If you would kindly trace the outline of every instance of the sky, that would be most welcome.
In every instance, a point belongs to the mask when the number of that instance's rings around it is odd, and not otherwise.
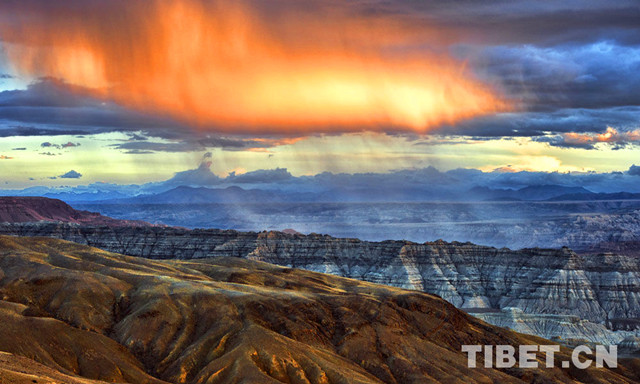
[[[443,172],[464,168],[491,174],[527,173],[634,174],[640,161],[640,6],[636,1],[430,1],[244,0],[240,1],[186,0],[180,2],[107,0],[8,0],[0,3],[0,182],[5,189],[85,185],[93,183],[142,184],[170,179],[178,172],[198,168],[205,153],[211,153],[212,171],[220,177],[281,168],[297,177],[330,173],[390,173],[434,167]]]

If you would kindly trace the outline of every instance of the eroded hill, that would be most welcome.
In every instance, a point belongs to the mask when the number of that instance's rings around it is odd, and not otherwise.
[[[21,367],[20,375],[36,376],[36,380],[57,374],[80,378],[53,382],[85,382],[82,378],[112,382],[149,383],[311,383],[538,382],[546,380],[557,382],[632,382],[637,379],[637,361],[624,361],[625,366],[614,370],[540,369],[536,370],[467,368],[466,355],[460,352],[461,344],[497,344],[550,343],[544,340],[491,326],[460,311],[437,296],[327,275],[234,258],[214,258],[186,261],[157,261],[124,256],[60,240],[0,236],[0,351],[0,375],[16,374],[16,363]],[[18,364],[22,358],[29,358],[40,365]],[[569,359],[565,350],[558,358]]]
[[[38,197],[8,197],[0,196],[0,223],[50,222],[58,222],[91,225],[101,225],[113,227],[124,226],[149,226],[152,224],[137,220],[119,220],[104,216],[98,213],[74,209],[70,206],[61,200]]]

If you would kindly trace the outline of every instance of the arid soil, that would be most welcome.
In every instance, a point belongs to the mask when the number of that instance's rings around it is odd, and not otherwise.
[[[491,326],[460,311],[437,296],[312,272],[280,267],[260,262],[225,257],[183,261],[157,261],[125,256],[55,239],[0,236],[0,351],[0,377],[3,382],[84,383],[89,382],[178,383],[407,383],[608,382],[612,383],[639,382],[640,367],[637,360],[622,360],[619,369],[505,369],[467,368],[467,356],[460,352],[461,344],[549,344],[549,341]],[[557,355],[558,360],[568,360],[568,350]]]
[[[38,197],[0,197],[0,223],[5,222],[12,223],[35,222],[45,221],[48,222],[59,222],[92,225],[104,225],[116,227],[125,225],[130,226],[145,226],[152,225],[143,221],[133,220],[121,220],[115,219],[93,212],[76,210],[61,200]]]

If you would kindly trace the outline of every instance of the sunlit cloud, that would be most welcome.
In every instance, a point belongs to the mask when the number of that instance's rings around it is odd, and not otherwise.
[[[513,158],[513,163],[496,167],[494,166],[488,166],[480,167],[480,169],[486,172],[510,173],[525,172],[548,172],[551,170],[558,172],[583,172],[593,170],[590,168],[584,168],[563,164],[561,160],[553,156],[543,155],[539,155],[537,156],[518,156]]]
[[[571,148],[596,149],[597,144],[606,144],[616,149],[624,148],[629,145],[640,145],[640,129],[628,131],[621,131],[612,127],[607,127],[606,131],[602,133],[582,133],[570,132],[555,136],[538,139],[538,141],[546,142],[553,146]]]
[[[325,173],[363,173],[432,167],[445,171],[460,168],[481,168],[505,179],[527,171],[563,172],[568,170],[627,171],[637,152],[640,112],[640,47],[640,35],[633,0],[594,2],[576,8],[577,2],[466,2],[453,6],[446,0],[427,1],[251,0],[224,2],[219,0],[145,1],[117,0],[0,0],[0,154],[14,159],[3,163],[4,177],[15,185],[32,186],[42,182],[57,186],[96,182],[137,183],[159,181],[197,165],[203,152],[213,152],[215,177],[284,168],[296,177]],[[77,168],[85,175],[79,180],[59,178],[61,172]],[[261,174],[267,181],[275,174]]]
[[[370,17],[327,9],[284,11],[280,16],[266,15],[243,2],[186,0],[178,2],[151,0],[143,3],[114,1],[93,9],[89,6],[69,8],[64,18],[50,17],[46,7],[32,8],[18,5],[12,12],[20,22],[2,24],[2,32],[8,57],[17,72],[25,76],[51,76],[90,90],[92,94],[144,112],[166,113],[201,129],[229,132],[272,133],[412,130],[425,133],[439,124],[450,123],[511,108],[491,87],[476,80],[462,62],[454,60],[442,49],[407,51],[398,48],[421,41],[440,49],[442,32],[424,26],[415,30],[383,17]]]

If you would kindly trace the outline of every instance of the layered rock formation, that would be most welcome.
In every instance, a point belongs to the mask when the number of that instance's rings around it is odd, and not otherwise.
[[[638,241],[612,241],[602,242],[586,247],[580,248],[580,253],[587,254],[594,254],[611,253],[636,258],[640,258],[640,240]],[[640,228],[637,233],[637,236],[640,236]]]
[[[568,249],[525,249],[517,251],[475,245],[470,243],[427,242],[422,244],[404,241],[367,242],[354,239],[338,239],[326,235],[271,232],[239,232],[228,230],[192,230],[170,227],[112,225],[80,225],[76,223],[41,223],[0,223],[0,234],[55,237],[123,254],[155,259],[193,259],[222,256],[239,257],[336,275],[437,294],[458,307],[474,312],[478,309],[500,309],[515,307],[532,316],[514,319],[501,315],[485,317],[487,321],[503,326],[510,324],[514,329],[547,337],[580,338],[609,344],[638,334],[640,329],[640,258],[610,254],[591,254],[579,255]],[[572,316],[586,322],[577,327],[573,321],[550,321],[547,315]],[[76,213],[70,212],[65,217],[73,217]]]
[[[481,355],[479,368],[467,368],[467,356],[460,351],[463,344],[501,345],[546,344],[550,341],[491,326],[459,310],[436,296],[327,275],[234,258],[214,258],[184,261],[158,261],[129,257],[58,240],[0,236],[0,379],[76,383],[119,382],[142,383],[392,383],[581,382],[622,383],[638,381],[638,360],[620,360],[618,369],[515,368],[500,370],[483,368]],[[556,367],[569,358],[569,350],[563,349],[556,357]],[[543,364],[544,354],[537,358]]]
[[[460,308],[494,308],[517,307],[528,313],[573,315],[583,319],[605,324],[612,319],[627,319],[640,318],[640,260],[617,255],[579,255],[566,248],[554,250],[536,249],[511,250],[480,246],[469,243],[428,242],[423,244],[401,241],[369,242],[352,239],[339,239],[324,235],[307,235],[266,232],[257,233],[216,230],[189,230],[177,228],[84,226],[69,224],[40,223],[36,224],[0,224],[0,233],[27,236],[45,236],[68,240],[123,254],[155,259],[192,259],[221,256],[241,257],[296,268],[300,268],[399,287],[435,293]]]
[[[637,331],[618,331],[614,332],[600,324],[581,319],[577,316],[548,314],[525,314],[521,309],[513,307],[506,307],[499,311],[470,310],[471,314],[489,323],[523,333],[536,335],[569,345],[594,344],[618,345],[628,351],[635,352],[640,348],[633,348],[632,343],[636,338]]]

